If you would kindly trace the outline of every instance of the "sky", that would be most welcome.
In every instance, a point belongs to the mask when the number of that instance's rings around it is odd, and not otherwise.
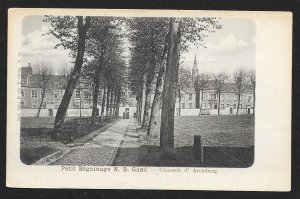
[[[255,68],[255,58],[256,46],[255,42],[256,34],[255,23],[249,19],[243,18],[227,18],[218,20],[223,27],[222,29],[208,35],[204,41],[205,48],[201,46],[197,48],[193,43],[188,51],[183,53],[181,59],[183,66],[191,69],[194,61],[195,53],[197,58],[197,65],[200,72],[214,73],[225,72],[231,75],[238,68],[250,69]],[[46,62],[51,64],[55,70],[59,70],[58,68],[63,65],[67,65],[71,66],[72,59],[69,56],[69,51],[62,48],[55,49],[54,46],[60,42],[53,35],[44,35],[49,31],[50,25],[43,21],[43,16],[29,16],[24,18],[22,26],[22,66],[26,66],[30,61],[33,65],[38,62]]]

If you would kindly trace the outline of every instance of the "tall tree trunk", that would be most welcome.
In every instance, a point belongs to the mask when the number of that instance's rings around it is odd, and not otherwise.
[[[109,113],[109,119],[111,119],[112,115],[113,101],[114,96],[114,92],[112,88],[110,95],[110,100]]]
[[[152,83],[151,85],[152,81],[151,83],[147,82],[146,85],[145,97],[144,110],[142,126],[142,128],[147,128],[149,123],[150,115],[149,108],[150,110],[151,96],[151,91]]]
[[[156,84],[154,96],[151,109],[151,112],[149,124],[147,132],[147,135],[151,135],[154,129],[158,123],[160,111],[161,94],[162,90],[162,81],[165,68],[164,64],[161,64],[157,77],[156,82]]]
[[[106,121],[109,117],[109,103],[110,105],[109,100],[111,89],[110,85],[108,84],[107,90],[107,94],[105,95],[107,95],[106,102]]]
[[[98,99],[100,84],[100,75],[101,67],[102,63],[100,63],[95,72],[94,85],[93,101],[92,112],[91,125],[94,125],[95,124],[97,109]]]
[[[117,91],[116,89],[114,93],[116,94],[114,94],[113,105],[113,116],[116,116],[116,106],[117,102],[116,104],[117,98]]]
[[[105,103],[106,93],[106,86],[104,86],[103,95],[102,100],[101,111],[101,115],[100,120],[103,121],[105,107]]]
[[[144,77],[142,89],[142,95],[140,103],[140,111],[141,109],[140,114],[141,114],[140,117],[140,121],[138,122],[142,122],[144,117],[145,99],[146,84],[145,77]]]
[[[42,97],[38,110],[36,117],[37,119],[39,117],[42,106],[42,105],[44,101],[45,95],[45,91],[43,91]]]
[[[91,17],[86,17],[85,20],[85,25],[83,22],[83,18],[84,17],[81,16],[77,17],[78,21],[77,25],[78,27],[78,42],[77,53],[74,68],[67,84],[67,85],[63,98],[57,111],[55,120],[54,125],[54,129],[58,129],[62,127],[65,118],[66,112],[68,108],[76,83],[79,78],[81,71],[82,66],[83,64],[83,60],[85,48],[86,38],[86,34],[90,26],[90,23]],[[58,134],[56,134],[57,138]]]
[[[240,114],[239,113],[240,99],[240,94],[238,94],[238,102],[236,115]]]
[[[181,101],[182,103],[181,94],[181,90],[179,87],[178,92],[179,103],[178,116],[181,116],[181,111],[182,105]]]
[[[115,114],[118,118],[119,116],[119,108],[121,95],[121,91],[119,90],[118,91],[118,95],[117,97],[116,108]]]
[[[139,97],[136,97],[136,119],[138,122],[139,118]]]
[[[200,107],[199,116],[203,115],[202,114],[202,110],[203,98],[203,92],[204,90],[199,91],[201,92],[201,98]]]
[[[176,93],[178,78],[179,60],[179,56],[181,40],[181,33],[182,19],[178,19],[170,18],[170,24],[169,29],[170,35],[170,39],[168,43],[168,50],[166,64],[166,71],[163,91],[162,96],[162,109],[161,116],[160,139],[160,146],[163,148],[174,148],[174,114],[176,99]]]
[[[221,92],[218,92],[218,115],[220,115],[220,100]]]
[[[196,102],[195,105],[196,103],[196,108],[200,108],[200,102],[199,104],[200,98],[200,90],[196,89],[195,94],[196,92],[196,99],[195,97]]]

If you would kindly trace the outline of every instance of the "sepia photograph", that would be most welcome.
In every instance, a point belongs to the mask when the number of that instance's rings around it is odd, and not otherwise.
[[[290,191],[290,174],[291,132],[290,119],[291,40],[292,14],[284,12],[256,12],[148,10],[72,9],[11,9],[9,13],[8,62],[8,104],[7,153],[7,187],[55,188],[128,189],[227,190],[279,190]]]
[[[22,26],[21,73],[21,123],[20,158],[24,164],[60,165],[145,166],[250,167],[254,161],[255,87],[255,23],[248,19],[206,17],[196,18],[120,17],[93,16],[89,17],[63,16],[49,16],[28,16],[23,19]]]

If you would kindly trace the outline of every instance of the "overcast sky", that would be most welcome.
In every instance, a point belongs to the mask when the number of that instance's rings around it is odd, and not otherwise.
[[[255,25],[253,21],[246,19],[221,19],[220,22],[223,26],[223,28],[205,38],[205,44],[207,48],[191,46],[190,50],[182,55],[183,64],[185,67],[192,68],[195,54],[197,55],[197,59],[199,72],[217,73],[225,71],[230,74],[235,70],[240,67],[247,69],[255,68],[255,40],[256,34]],[[49,29],[50,25],[44,22],[43,21],[43,16],[28,16],[23,20],[22,33],[22,65],[25,66],[28,62],[35,63],[41,61],[51,63],[55,69],[62,65],[70,64],[68,63],[72,60],[68,57],[69,51],[62,48],[54,49],[54,47],[59,41],[51,35],[44,35]]]

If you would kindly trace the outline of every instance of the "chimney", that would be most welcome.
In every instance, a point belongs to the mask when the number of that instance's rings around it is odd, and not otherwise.
[[[31,62],[28,62],[28,74],[31,75],[32,75],[32,71]]]

